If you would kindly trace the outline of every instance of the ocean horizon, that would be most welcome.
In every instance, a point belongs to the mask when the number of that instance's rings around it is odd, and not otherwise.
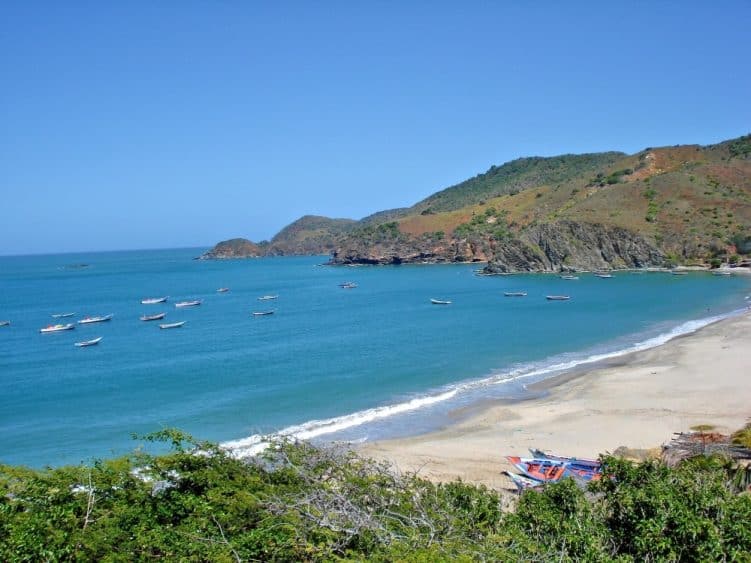
[[[422,433],[446,426],[458,410],[492,399],[519,399],[529,395],[527,385],[561,373],[657,345],[746,308],[751,281],[748,276],[713,276],[704,271],[676,277],[666,273],[615,272],[610,280],[583,273],[574,281],[551,274],[522,274],[494,277],[477,276],[473,264],[338,267],[320,266],[326,257],[281,257],[225,261],[195,261],[202,249],[179,249],[0,256],[0,320],[11,320],[10,326],[0,327],[0,370],[4,376],[0,413],[0,462],[35,466],[74,464],[130,452],[142,443],[130,437],[174,426],[201,438],[222,443],[242,454],[259,450],[268,435],[280,434],[301,439],[367,441]],[[159,330],[157,322],[139,321],[141,315],[166,312],[164,322],[187,322],[181,329]],[[56,322],[76,322],[75,330],[43,335],[38,330]],[[80,325],[84,315],[111,315],[112,321]],[[142,298],[168,296],[166,304],[142,305]],[[202,300],[200,307],[175,308],[176,301]],[[75,343],[100,337],[100,344],[80,349]],[[546,295],[570,295],[569,301],[547,301]],[[505,292],[525,292],[525,297],[506,297]],[[451,305],[433,305],[431,299],[451,301]],[[339,286],[348,280],[357,284],[349,290]],[[59,313],[76,313],[70,318],[54,319]]]

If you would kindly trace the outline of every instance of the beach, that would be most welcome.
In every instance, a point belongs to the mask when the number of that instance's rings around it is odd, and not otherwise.
[[[660,346],[618,358],[616,362],[560,377],[538,385],[536,398],[513,403],[505,402],[485,404],[440,431],[413,437],[364,444],[358,449],[364,456],[391,462],[398,471],[413,472],[433,481],[462,480],[499,489],[509,488],[511,481],[501,472],[512,469],[505,456],[512,455],[528,456],[528,448],[535,447],[563,455],[592,457],[621,448],[656,451],[677,432],[684,432],[699,424],[713,424],[718,432],[731,432],[743,426],[751,415],[751,310],[742,314],[713,323],[692,334],[676,338]]]

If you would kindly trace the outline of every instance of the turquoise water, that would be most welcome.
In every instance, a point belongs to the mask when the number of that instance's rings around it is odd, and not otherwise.
[[[38,466],[76,463],[131,450],[138,445],[130,436],[175,426],[203,438],[252,449],[263,434],[282,431],[303,437],[362,440],[419,432],[440,427],[455,408],[492,397],[521,396],[527,383],[588,360],[654,344],[742,308],[748,303],[749,280],[741,276],[715,277],[702,272],[683,276],[620,273],[610,280],[584,274],[575,282],[548,275],[477,277],[469,265],[338,268],[318,266],[323,256],[208,262],[191,260],[201,249],[171,250],[0,258],[0,320],[11,319],[11,326],[0,328],[0,461]],[[70,310],[81,316],[115,314],[112,322],[81,326],[64,333],[40,334],[38,329],[53,322],[51,314]],[[184,328],[166,331],[138,319],[141,314],[166,311],[166,322],[186,320]],[[203,298],[200,308],[175,309],[175,301]],[[140,305],[141,298],[170,295],[167,304]],[[97,347],[75,348],[74,342],[103,336]],[[549,302],[546,294],[569,294],[571,301]],[[254,318],[250,312],[274,308],[275,315]],[[526,290],[527,297],[503,297],[503,291]],[[430,305],[429,298],[452,300],[451,306]],[[358,288],[343,290],[338,284],[351,279]],[[256,297],[278,293],[278,300],[261,302]],[[229,293],[216,293],[218,287],[230,287]]]

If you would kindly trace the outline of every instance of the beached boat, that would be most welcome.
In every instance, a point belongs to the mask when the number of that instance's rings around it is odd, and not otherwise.
[[[71,323],[66,324],[62,324],[50,325],[44,328],[40,329],[39,333],[48,333],[64,331],[71,330],[75,328],[75,324]]]
[[[546,298],[547,300],[556,301],[565,301],[570,299],[570,296],[566,295],[547,295]]]
[[[578,280],[579,278],[578,276],[570,275],[561,275],[560,278],[564,280]]]
[[[87,324],[110,321],[114,317],[113,313],[108,315],[102,316],[86,317],[78,321],[78,324]]]
[[[267,311],[262,311],[252,312],[252,315],[255,316],[265,316],[274,314],[275,311],[273,310],[269,310]]]
[[[76,342],[74,345],[77,347],[85,347],[97,345],[102,339],[104,337],[99,337],[94,339],[80,342]]]
[[[340,284],[339,283],[339,287],[345,289],[350,289],[358,287],[356,286],[358,285],[354,282],[345,282]]]
[[[182,327],[186,322],[187,321],[181,321],[179,322],[169,323],[159,324],[159,328],[162,329],[170,329]]]
[[[163,303],[167,301],[168,297],[166,295],[165,297],[151,298],[146,298],[141,300],[141,304],[152,304]]]
[[[11,322],[12,321],[6,320],[2,320],[4,321],[0,321],[0,327],[6,326],[10,326]]]
[[[54,318],[66,318],[74,316],[77,313],[73,312],[68,312],[64,313],[58,313],[50,315]]]
[[[163,319],[166,315],[167,314],[163,312],[161,313],[150,315],[144,315],[140,317],[141,322],[142,321],[152,321],[159,320]]]
[[[507,456],[507,458],[522,475],[541,482],[555,482],[565,477],[571,477],[587,481],[596,480],[601,477],[601,471],[599,467],[595,468],[591,467],[579,466],[572,462],[567,462],[550,459],[527,458],[523,458],[515,456]]]
[[[536,448],[530,448],[529,450],[534,459],[548,459],[576,465],[580,466],[584,468],[599,469],[602,463],[598,460],[565,456],[561,456],[548,453]]]
[[[509,297],[522,297],[527,296],[527,292],[504,292],[504,296]]]
[[[229,288],[225,287],[221,287],[223,288],[219,288],[215,291],[218,293],[224,293],[229,292]]]
[[[525,476],[516,474],[509,471],[502,472],[509,477],[517,488],[520,493],[526,490],[531,489],[539,488],[543,486],[543,483]]]
[[[202,304],[202,300],[194,300],[190,301],[186,301],[175,303],[175,308],[180,308],[198,306]]]
[[[432,299],[431,297],[430,301],[432,304],[441,305],[448,305],[452,304],[452,301],[448,300],[444,300]]]
[[[263,295],[265,296],[258,297],[257,300],[261,301],[272,300],[276,300],[278,297],[278,295]]]

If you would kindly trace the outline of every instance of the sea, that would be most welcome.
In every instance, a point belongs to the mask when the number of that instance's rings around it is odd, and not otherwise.
[[[742,311],[750,304],[751,276],[617,272],[609,280],[582,273],[576,281],[549,274],[478,277],[475,265],[419,265],[344,267],[324,266],[325,256],[213,261],[194,260],[204,249],[181,249],[0,257],[0,319],[12,322],[0,328],[0,463],[45,467],[85,463],[145,448],[144,434],[175,427],[200,439],[222,443],[240,454],[254,454],[275,434],[316,441],[360,442],[419,434],[447,426],[480,403],[497,399],[520,400],[531,395],[529,385],[559,374],[660,344]],[[163,330],[140,316],[166,312],[165,322],[187,321],[180,329]],[[76,322],[75,330],[43,335],[39,329],[57,322]],[[76,324],[84,316],[114,314],[108,323]],[[200,307],[176,308],[177,301],[202,299]],[[142,305],[143,298],[168,296],[166,303]],[[74,343],[101,337],[97,346],[75,347]],[[568,301],[548,301],[546,295],[569,295]],[[504,292],[526,292],[524,297],[506,297]],[[58,313],[76,313],[71,318],[53,319]],[[431,298],[452,302],[446,305],[431,304]],[[348,289],[339,286],[346,281],[357,285]],[[259,317],[252,312],[274,311]]]

